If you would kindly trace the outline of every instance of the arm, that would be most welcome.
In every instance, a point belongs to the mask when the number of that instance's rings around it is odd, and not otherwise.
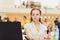
[[[24,29],[24,30],[26,34],[28,39],[33,40],[33,37],[30,32],[29,29],[25,28]]]
[[[39,37],[35,36],[32,35],[30,31],[30,26],[29,25],[25,25],[24,28],[24,30],[26,34],[28,39],[31,40],[39,40]]]

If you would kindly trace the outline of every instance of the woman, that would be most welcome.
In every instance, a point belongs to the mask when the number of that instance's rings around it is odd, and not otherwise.
[[[52,32],[52,24],[49,24],[47,28],[47,37],[45,37],[45,40],[51,40],[51,38],[53,38],[51,34]]]
[[[48,25],[51,23],[49,23],[47,18],[45,18],[44,23],[44,25],[48,27]]]
[[[47,28],[47,27],[42,24],[41,21],[40,17],[41,15],[41,10],[37,8],[33,8],[31,11],[30,16],[31,14],[31,23],[30,24],[26,24],[24,27],[24,29],[28,39],[31,40],[44,40],[44,35],[46,34]]]

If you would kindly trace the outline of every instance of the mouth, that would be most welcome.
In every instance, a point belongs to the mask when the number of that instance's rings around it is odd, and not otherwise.
[[[33,19],[38,19],[36,17]]]

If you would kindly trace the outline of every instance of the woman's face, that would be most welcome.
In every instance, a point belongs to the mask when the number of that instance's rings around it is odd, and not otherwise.
[[[33,21],[37,22],[37,20],[38,22],[40,18],[40,14],[39,10],[33,10],[32,13],[31,18],[32,16]]]
[[[53,26],[50,24],[49,23],[48,28],[51,28]]]

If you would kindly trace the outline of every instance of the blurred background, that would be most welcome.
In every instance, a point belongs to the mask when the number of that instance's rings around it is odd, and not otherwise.
[[[39,7],[40,8],[42,12],[42,16],[41,17],[43,21],[45,17],[46,18],[48,18],[51,22],[51,20],[54,21],[55,19],[55,18],[59,17],[60,19],[59,15],[60,17],[60,0],[0,0],[0,17],[1,15],[3,20],[5,17],[8,17],[10,21],[14,21],[16,19],[18,21],[22,22],[23,23],[24,22],[23,17],[24,16],[26,16],[28,20],[29,18],[30,20],[30,15],[29,15],[32,8],[37,7]]]
[[[23,25],[21,27],[24,28],[24,24],[25,24],[25,19],[24,19],[25,17],[24,16],[26,16],[29,21],[30,21],[30,12],[32,8],[34,8],[34,7],[39,7],[41,9],[42,13],[41,19],[44,22],[45,19],[47,18],[49,22],[51,22],[53,25],[54,26],[54,21],[56,18],[60,18],[60,0],[0,0],[0,15],[2,20],[5,20],[6,18],[9,18],[10,21],[12,22],[17,20],[18,21],[21,22],[21,25]],[[28,22],[28,21],[27,21]],[[54,27],[53,27],[54,28]],[[53,30],[54,30],[54,29]]]

